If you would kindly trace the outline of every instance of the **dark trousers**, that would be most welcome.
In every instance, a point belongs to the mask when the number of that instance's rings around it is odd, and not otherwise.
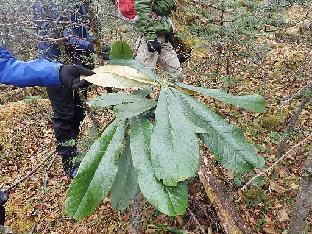
[[[53,113],[52,124],[53,122],[55,136],[57,143],[57,150],[60,155],[70,155],[74,152],[71,151],[76,147],[66,147],[66,145],[72,145],[66,142],[70,140],[77,140],[79,133],[80,124],[83,120],[85,116],[85,111],[82,105],[78,92],[68,88],[64,87],[47,87],[48,96],[51,102]]]
[[[85,116],[85,111],[82,105],[78,92],[68,88],[64,87],[54,88],[56,87],[48,87],[47,90],[49,98],[50,99],[53,111],[52,123],[54,127],[54,132],[56,140],[56,150],[62,159],[63,168],[66,173],[70,173],[73,168],[75,164],[73,161],[74,157],[77,156],[77,149],[76,145],[78,136],[80,131],[80,124],[83,120]]]
[[[4,206],[0,205],[0,225],[4,226],[5,220],[5,210]]]
[[[47,92],[52,106],[53,114],[52,123],[54,127],[54,131],[57,144],[56,149],[59,154],[62,158],[63,165],[66,172],[72,167],[71,161],[77,154],[76,143],[80,130],[80,124],[85,117],[85,110],[83,106],[78,92],[66,87],[47,87]],[[89,53],[78,51],[76,51],[71,48],[67,48],[67,52],[71,59],[73,64],[80,65],[85,67],[89,69],[93,69],[92,58]],[[86,90],[80,93],[86,97]]]

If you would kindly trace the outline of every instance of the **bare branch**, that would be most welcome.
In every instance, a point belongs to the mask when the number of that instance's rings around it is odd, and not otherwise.
[[[199,228],[201,232],[201,233],[205,234],[206,233],[205,230],[201,225],[196,217],[190,209],[189,208],[187,209],[190,214],[192,217],[194,221],[195,221]]]
[[[57,154],[55,154],[52,158],[46,170],[46,172],[44,182],[43,188],[44,192],[46,190],[49,178],[49,172],[51,168],[52,167],[55,160],[57,156]]]
[[[41,168],[45,163],[46,162],[57,152],[55,151],[54,151],[50,153],[34,168],[33,169],[33,170],[23,177],[21,178],[13,184],[6,189],[5,192],[8,193],[13,189],[26,180]]]
[[[272,165],[270,167],[263,171],[259,173],[248,181],[241,189],[241,191],[243,191],[250,185],[258,178],[267,174],[268,173],[282,161],[285,159],[295,151],[298,147],[307,142],[311,140],[312,140],[312,135],[309,136],[297,144],[295,145],[289,150],[281,157]]]

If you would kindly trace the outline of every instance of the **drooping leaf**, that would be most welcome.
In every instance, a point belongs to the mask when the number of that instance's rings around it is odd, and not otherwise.
[[[134,168],[131,157],[130,147],[130,143],[128,141],[119,162],[118,170],[111,192],[111,204],[113,209],[118,210],[125,210],[129,206],[131,202],[134,198],[137,191],[138,186],[137,173]]]
[[[199,134],[205,144],[216,156],[221,165],[226,168],[234,170],[237,173],[243,174],[255,167],[262,168],[264,165],[264,159],[258,156],[255,151],[251,146],[244,138],[243,133],[237,128],[229,124],[221,117],[193,98],[177,90],[173,90],[175,94],[180,96],[184,102],[183,108],[184,112],[188,119],[198,126],[201,129],[206,130],[206,133]]]
[[[133,68],[137,70],[141,73],[147,76],[156,81],[159,81],[160,79],[151,69],[144,67],[144,65],[138,61],[134,59],[130,60],[116,59],[114,59],[110,61],[110,64],[117,65],[127,66]]]
[[[96,85],[104,87],[125,88],[141,88],[145,87],[149,85],[154,85],[156,84],[154,80],[142,73],[140,73],[134,68],[129,67],[120,65],[104,65],[94,69],[95,73],[94,75],[82,77],[82,79],[87,80],[87,81]]]
[[[65,204],[65,210],[74,219],[79,220],[84,218],[91,214],[99,203],[100,203],[110,190],[116,176],[118,169],[118,159],[123,144],[125,131],[125,121],[115,120],[104,132],[102,135],[91,147],[84,158],[78,170],[78,174],[71,184],[70,186]]]
[[[116,118],[126,119],[127,118],[131,118],[145,112],[150,109],[156,106],[157,104],[158,103],[154,100],[148,99],[142,99],[141,100],[137,100],[137,101],[132,103],[120,104],[114,107],[114,111],[116,116]]]
[[[258,112],[264,112],[265,108],[265,100],[261,95],[253,94],[255,95],[234,96],[223,91],[219,89],[208,89],[200,87],[196,87],[182,83],[178,83],[178,85],[182,88],[206,95],[217,99],[230,104],[253,111]]]
[[[123,41],[117,41],[113,43],[112,48],[110,54],[110,58],[112,59],[116,59],[129,60],[133,59],[133,52],[131,48],[130,47],[127,42]]]
[[[145,99],[142,95],[136,94],[115,93],[114,93],[109,93],[97,97],[93,99],[88,102],[89,105],[102,108],[116,105],[124,103],[130,103],[135,102],[140,100]]]
[[[197,138],[193,130],[188,123],[184,115],[182,108],[179,104],[180,103],[169,88],[162,88],[155,113],[156,121],[152,134],[151,141],[151,156],[155,174],[158,180],[163,180],[164,185],[175,186],[179,181],[183,181],[196,175],[198,171],[200,162],[200,156]]]
[[[188,189],[187,181],[183,181],[172,187],[164,185],[155,177],[151,160],[150,151],[150,139],[153,126],[147,119],[141,116],[132,118],[131,123],[130,146],[134,166],[138,172],[138,178],[140,189],[145,198],[161,212],[170,216],[182,215],[185,213],[187,206],[187,187]]]

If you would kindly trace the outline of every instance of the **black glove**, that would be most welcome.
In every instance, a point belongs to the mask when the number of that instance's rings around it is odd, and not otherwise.
[[[176,48],[176,46],[174,38],[174,34],[171,32],[167,33],[165,35],[165,42],[170,43],[175,50]]]
[[[89,83],[85,80],[80,80],[80,75],[90,76],[91,75],[95,74],[93,71],[88,69],[81,66],[75,65],[64,65],[61,67],[60,74],[60,78],[64,86],[75,90],[80,88],[82,87],[84,87]]]
[[[110,59],[110,54],[111,48],[108,46],[104,46],[103,45],[102,50],[103,57],[102,57],[104,61],[109,61]]]
[[[150,52],[152,52],[152,53],[157,51],[159,54],[161,51],[161,43],[156,39],[154,40],[149,40],[147,43],[149,53]]]

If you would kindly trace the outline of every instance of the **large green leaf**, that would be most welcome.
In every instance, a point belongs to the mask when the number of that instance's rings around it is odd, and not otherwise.
[[[259,112],[264,112],[265,108],[265,100],[261,95],[253,94],[255,95],[234,96],[223,91],[219,89],[208,89],[200,87],[196,87],[182,83],[178,83],[178,85],[182,88],[206,95],[212,97],[230,104],[235,105],[239,107],[244,108],[248,110]]]
[[[112,48],[110,54],[110,58],[113,59],[119,59],[126,60],[133,59],[133,52],[131,48],[130,47],[127,42],[123,41],[117,41],[113,43]]]
[[[110,190],[116,176],[118,169],[118,160],[124,139],[125,129],[125,121],[117,121],[115,120],[104,132],[100,138],[93,144],[83,160],[78,170],[78,174],[71,184],[69,189],[67,198],[65,204],[65,210],[70,216],[77,220],[83,219],[92,213],[98,204],[100,203]]]
[[[118,41],[113,43],[111,52],[110,53],[110,65],[100,67],[95,69],[96,74],[88,77],[84,77],[82,78],[96,85],[105,87],[126,88],[137,88],[142,87],[148,85],[146,84],[156,85],[155,81],[160,81],[159,77],[150,69],[146,68],[143,64],[133,58],[133,54],[132,50],[128,44],[124,41]]]
[[[126,66],[120,65],[104,65],[94,69],[95,75],[80,77],[87,81],[96,85],[104,87],[125,88],[142,88],[147,86],[156,84],[154,80],[149,77],[149,76],[139,72],[137,69]]]
[[[156,121],[152,134],[151,141],[151,157],[156,177],[160,180],[163,180],[164,185],[175,186],[179,181],[183,181],[196,175],[198,171],[200,162],[200,157],[198,141],[193,129],[190,126],[184,115],[182,108],[179,103],[179,100],[177,99],[169,88],[162,88],[155,113]]]
[[[160,79],[151,69],[144,67],[144,65],[138,61],[133,59],[129,60],[118,59],[114,59],[110,61],[111,64],[116,65],[121,65],[130,67],[136,69],[141,73],[147,76],[156,81],[160,81]]]
[[[138,185],[137,174],[134,168],[131,157],[130,148],[130,144],[128,141],[119,162],[118,172],[111,191],[111,204],[113,209],[118,210],[125,210],[130,204],[136,194]]]
[[[112,106],[119,104],[126,103],[130,103],[145,99],[142,95],[136,94],[138,95],[133,94],[117,93],[109,93],[97,97],[93,99],[88,102],[91,106],[100,107],[102,108]]]
[[[221,117],[193,98],[179,91],[174,90],[175,95],[179,95],[184,103],[183,108],[184,112],[188,119],[196,125],[202,130],[206,130],[206,134],[201,131],[200,135],[205,144],[216,156],[221,165],[227,168],[231,169],[240,174],[246,173],[246,172],[255,167],[262,168],[264,165],[264,159],[258,156],[255,151],[245,139],[242,132],[237,128],[229,124]]]
[[[117,119],[118,118],[124,119],[133,117],[145,112],[150,109],[156,106],[157,104],[158,103],[154,100],[148,99],[142,99],[141,100],[137,100],[137,101],[132,103],[120,104],[114,107],[114,111]]]
[[[118,41],[113,43],[111,52],[110,53],[110,64],[117,65],[127,66],[133,68],[137,70],[141,73],[155,80],[160,80],[158,76],[150,69],[146,68],[143,64],[133,58],[133,52],[129,45],[124,41]]]
[[[131,123],[130,145],[133,162],[134,166],[138,172],[138,178],[140,189],[146,199],[160,211],[170,216],[183,215],[187,207],[187,190],[188,186],[186,181],[178,183],[177,186],[172,187],[163,185],[155,176],[153,170],[150,154],[150,139],[152,131],[153,126],[148,120],[141,116],[132,118]]]

